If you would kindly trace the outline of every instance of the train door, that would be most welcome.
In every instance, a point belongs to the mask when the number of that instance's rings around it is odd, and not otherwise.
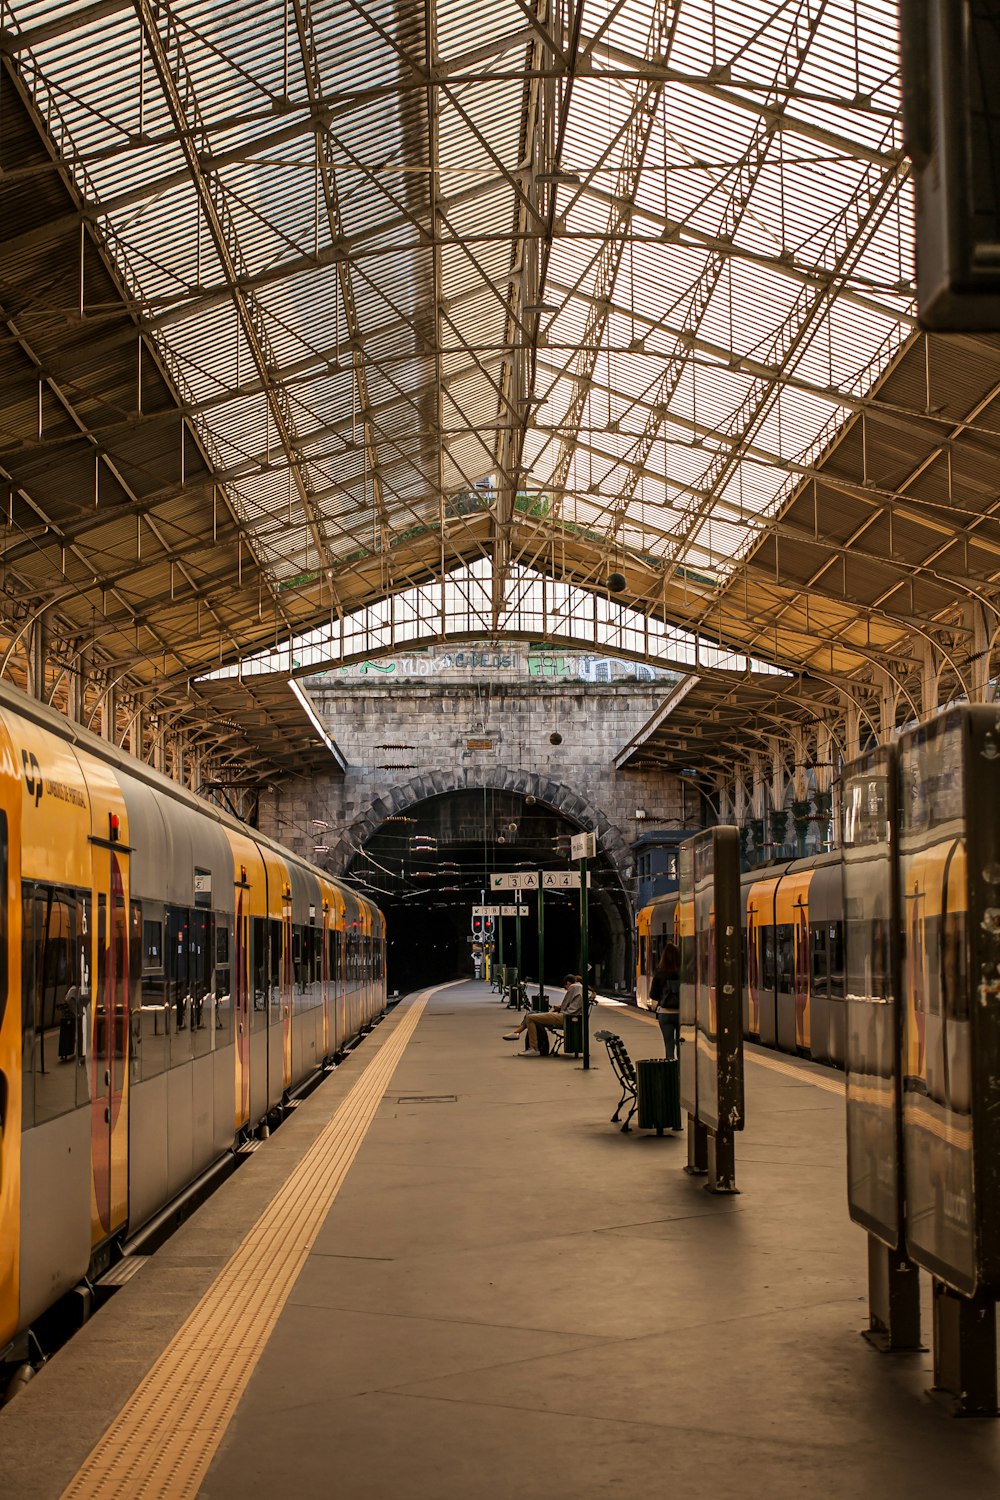
[[[125,1097],[129,1031],[128,962],[128,934],[124,880],[121,864],[113,851],[105,859],[95,858],[95,865],[106,864],[108,888],[97,892],[96,955],[96,978],[91,1061],[91,1091],[93,1174],[96,1216],[94,1227],[95,1240],[102,1239],[124,1224],[127,1214],[127,1155],[122,1116]]]
[[[792,1054],[807,1044],[800,1039],[808,1034],[808,885],[811,872],[793,869],[780,877],[775,892],[776,1009],[777,1045]]]
[[[760,936],[757,918],[757,905],[753,897],[748,897],[746,905],[747,918],[745,944],[746,983],[744,993],[744,1030],[746,1035],[756,1038],[760,1032]]]
[[[797,900],[795,906],[795,1039],[796,1049],[809,1051],[811,1043],[811,1008],[810,1003],[811,981],[811,962],[808,899],[808,888]]]
[[[331,933],[331,901],[325,893],[322,903],[322,922],[319,960],[323,1018],[322,1023],[322,1053],[324,1060],[330,1056],[331,1048],[330,1040],[331,1034],[330,1015],[331,993],[330,941]]]
[[[233,941],[234,957],[230,998],[235,1050],[234,1077],[234,1132],[238,1133],[250,1123],[250,1091],[251,971],[250,938],[249,888],[246,878],[246,867],[242,866],[234,886],[235,907]]]
[[[283,887],[281,930],[280,1007],[282,1072],[282,1089],[287,1089],[291,1086],[293,1073],[292,1058],[293,990],[294,978],[292,905],[291,885],[286,882]]]
[[[830,962],[829,923],[821,921],[811,921],[809,927],[810,969],[810,1053],[816,1061],[831,1061],[831,1043],[829,966]]]
[[[358,901],[354,894],[346,894],[343,912],[340,949],[341,957],[341,1026],[339,1032],[340,1044],[342,1048],[355,1031],[354,1018],[355,1011],[354,988],[354,955],[356,944]]]
[[[763,1045],[776,1046],[778,1037],[777,1002],[779,959],[779,934],[775,917],[775,898],[779,876],[771,875],[753,883],[748,894],[748,944],[752,933],[753,952],[748,958],[748,971],[752,966],[756,984],[757,1035]]]
[[[15,1334],[19,1319],[19,1250],[21,1107],[21,1010],[20,937],[17,902],[8,901],[8,891],[19,888],[19,832],[20,790],[14,779],[6,731],[0,726],[0,921],[0,1224],[8,1227],[0,1237],[0,1347]]]
[[[347,1041],[347,954],[346,931],[346,904],[340,908],[338,926],[335,937],[336,1034],[336,1044],[338,1051],[342,1052]]]
[[[843,868],[841,856],[823,856],[817,861],[809,887],[810,984],[809,989],[809,1044],[811,1055],[818,1060],[842,1064],[844,1059]]]

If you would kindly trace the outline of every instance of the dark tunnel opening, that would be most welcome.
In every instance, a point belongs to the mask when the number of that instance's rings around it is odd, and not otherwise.
[[[481,790],[447,793],[414,805],[406,814],[391,817],[366,842],[346,871],[348,879],[377,901],[387,919],[388,989],[403,991],[474,976],[473,954],[483,941],[473,930],[472,906],[514,904],[514,892],[491,892],[490,875],[525,871],[578,869],[569,856],[570,838],[580,827],[552,808],[515,793]],[[629,988],[631,977],[631,919],[628,899],[611,861],[602,855],[592,862],[588,910],[590,983],[608,993]],[[580,971],[580,910],[579,891],[549,891],[544,895],[543,934],[544,975],[540,975],[538,893],[530,890],[521,895],[528,914],[520,919],[520,972],[527,980],[558,987],[565,974]],[[493,920],[492,961],[516,966],[518,938],[515,918]]]

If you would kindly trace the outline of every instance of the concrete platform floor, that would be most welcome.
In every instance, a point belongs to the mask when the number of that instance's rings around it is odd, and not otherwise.
[[[1000,1422],[953,1420],[927,1398],[931,1355],[880,1356],[859,1336],[866,1319],[866,1241],[846,1212],[843,1096],[836,1073],[747,1048],[747,1127],[737,1146],[739,1197],[715,1198],[683,1173],[683,1138],[621,1133],[608,1119],[619,1096],[601,1044],[588,1074],[572,1059],[523,1057],[501,1038],[511,1018],[485,985],[468,983],[435,992],[398,1065],[366,1138],[271,1335],[199,1492],[207,1500],[294,1496],[365,1500],[590,1500],[664,1494],[692,1500],[994,1496],[1000,1483]],[[0,1493],[8,1500],[53,1500],[370,1059],[399,1022],[397,1010],[0,1416]],[[599,1009],[591,1024],[622,1033],[633,1056],[660,1055],[659,1031],[635,1012]]]

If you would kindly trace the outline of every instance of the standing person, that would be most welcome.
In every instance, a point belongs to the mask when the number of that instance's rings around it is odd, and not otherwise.
[[[528,1049],[542,1055],[547,1055],[549,1051],[547,1029],[564,1030],[566,1015],[582,1013],[583,1005],[582,981],[578,975],[567,974],[563,981],[565,992],[562,1002],[554,1006],[552,1010],[545,1012],[527,1012],[516,1031],[504,1035],[504,1040],[517,1040],[526,1029],[528,1034]]]
[[[678,1056],[679,1022],[680,953],[676,944],[668,940],[664,945],[649,991],[650,999],[655,1002],[657,1020],[663,1037],[667,1060],[676,1060]]]

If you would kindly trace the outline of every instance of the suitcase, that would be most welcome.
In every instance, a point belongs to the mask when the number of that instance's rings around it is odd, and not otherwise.
[[[658,1058],[638,1060],[636,1066],[637,1077],[638,1125],[644,1129],[655,1129],[658,1136],[662,1136],[666,1129],[681,1130],[679,1063],[675,1060]]]

